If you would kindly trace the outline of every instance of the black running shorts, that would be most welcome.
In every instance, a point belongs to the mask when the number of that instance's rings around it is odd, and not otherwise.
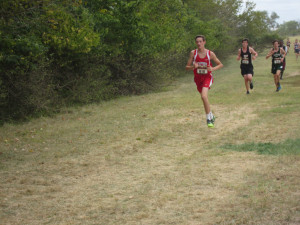
[[[281,63],[279,64],[274,64],[272,67],[271,72],[272,74],[276,74],[277,70],[283,71],[283,64]]]
[[[241,71],[241,75],[243,76],[247,74],[252,74],[252,76],[254,75],[253,66],[254,65],[246,65],[242,64],[240,65]]]

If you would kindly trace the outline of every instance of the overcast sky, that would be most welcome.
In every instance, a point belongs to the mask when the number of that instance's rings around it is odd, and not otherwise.
[[[300,0],[250,0],[250,1],[255,3],[257,5],[256,6],[255,10],[260,11],[267,11],[269,15],[270,16],[272,12],[276,12],[279,17],[280,17],[277,21],[280,25],[281,23],[293,20],[300,22]],[[246,2],[246,0],[242,1]]]

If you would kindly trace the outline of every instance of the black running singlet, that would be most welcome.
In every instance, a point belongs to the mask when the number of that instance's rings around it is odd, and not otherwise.
[[[247,46],[247,50],[246,53],[244,53],[242,47],[241,50],[241,64],[244,65],[252,65],[252,58],[249,48],[249,46]]]
[[[282,56],[280,52],[280,47],[279,50],[272,55],[272,66],[277,65],[282,63],[281,60]],[[274,48],[273,49],[274,51]]]

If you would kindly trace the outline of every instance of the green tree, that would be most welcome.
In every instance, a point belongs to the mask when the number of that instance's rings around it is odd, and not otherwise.
[[[287,21],[289,22],[285,22],[278,27],[278,31],[281,35],[286,37],[287,36],[291,36],[298,35],[300,32],[300,23],[296,21]]]
[[[275,21],[280,18],[276,12],[272,12],[271,16],[270,16],[269,20],[268,24],[269,22],[269,28],[272,30],[276,30],[274,29],[278,28],[279,24]]]
[[[181,74],[185,64],[188,53],[194,47],[194,37],[198,34],[204,34],[207,38],[207,47],[217,53],[220,58],[236,50],[240,38],[247,37],[256,45],[261,45],[276,37],[276,32],[272,31],[276,26],[277,13],[274,13],[269,17],[266,11],[255,11],[255,3],[248,2],[245,10],[241,13],[242,0],[155,0],[151,1],[141,0],[37,0],[1,0],[0,6],[0,120],[11,118],[23,118],[29,115],[54,111],[66,104],[88,103],[107,99],[124,94],[138,94],[153,90],[174,77]]]
[[[43,5],[48,3],[44,2],[25,0],[18,0],[14,1],[2,0],[0,4],[0,83],[1,92],[0,97],[1,113],[1,119],[10,117],[14,118],[26,115],[34,110],[36,102],[32,98],[35,88],[31,85],[33,80],[38,83],[37,79],[32,79],[32,75],[34,71],[43,70],[42,67],[46,64],[46,57],[47,47],[43,46],[40,36],[41,27],[42,27],[39,16],[42,11]],[[44,87],[43,90],[47,90],[46,86],[40,85]],[[44,62],[43,66],[41,66],[41,62]]]

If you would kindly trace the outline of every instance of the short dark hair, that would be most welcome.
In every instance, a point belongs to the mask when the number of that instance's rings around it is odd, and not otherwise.
[[[203,41],[207,41],[206,40],[204,35],[198,35],[195,37],[195,41],[197,38],[202,38]]]
[[[244,41],[248,41],[246,42],[249,43],[249,40],[246,38],[245,37],[242,41],[243,44]]]
[[[279,45],[279,41],[275,39],[275,41],[274,39],[272,43],[273,45],[276,41]]]

